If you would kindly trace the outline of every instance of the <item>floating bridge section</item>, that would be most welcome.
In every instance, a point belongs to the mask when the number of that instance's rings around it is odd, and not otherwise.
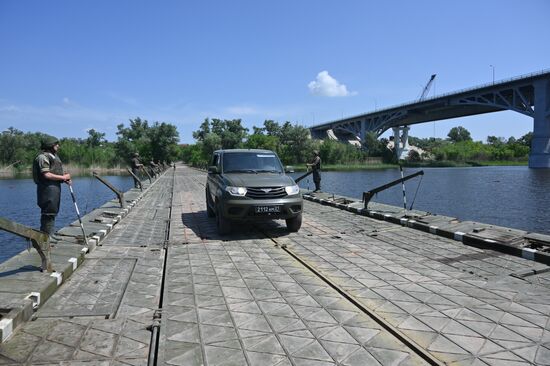
[[[82,219],[94,242],[87,253],[74,237],[81,234],[77,223],[60,231],[64,239],[56,243],[51,256],[58,275],[38,272],[40,259],[35,252],[24,253],[0,266],[0,365],[168,365],[203,366],[228,365],[249,366],[330,365],[354,366],[375,365],[548,365],[550,361],[550,261],[548,237],[415,211],[369,202],[367,210],[361,201],[327,194],[306,192],[303,226],[298,233],[288,233],[283,221],[235,226],[231,235],[219,236],[213,218],[208,218],[204,198],[206,173],[180,165],[164,173],[141,191],[133,189],[126,193],[123,209],[115,199]]]
[[[376,111],[332,121],[318,125],[310,127],[312,138],[324,139],[333,134],[345,140],[357,139],[363,143],[367,133],[373,132],[378,136],[390,128],[394,128],[394,135],[400,139],[402,149],[407,149],[407,126],[416,124],[508,110],[517,112],[533,118],[533,137],[529,162],[529,166],[535,168],[550,168],[550,71],[544,71],[446,94],[420,101],[412,102]],[[400,131],[405,136],[399,136]]]

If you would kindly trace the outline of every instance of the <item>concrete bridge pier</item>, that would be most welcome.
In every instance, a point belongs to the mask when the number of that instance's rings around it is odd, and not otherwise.
[[[410,150],[408,142],[408,133],[410,129],[408,126],[400,126],[398,127],[393,127],[394,139],[394,143],[396,154],[398,160],[405,160],[408,156]]]
[[[531,152],[529,158],[529,168],[550,168],[550,80],[546,79],[542,79],[534,81],[534,121],[533,136],[531,144]]]

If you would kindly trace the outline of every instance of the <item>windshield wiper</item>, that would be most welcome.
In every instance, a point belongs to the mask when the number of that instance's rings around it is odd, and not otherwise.
[[[233,169],[235,170],[230,170],[224,172],[226,173],[257,173],[257,171],[252,169]]]
[[[278,170],[273,169],[269,170],[257,170],[257,172],[261,172],[276,173],[280,173],[280,171]]]

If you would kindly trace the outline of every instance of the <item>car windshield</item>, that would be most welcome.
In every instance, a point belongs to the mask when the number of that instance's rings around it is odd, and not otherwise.
[[[227,153],[223,155],[223,171],[226,173],[254,173],[263,172],[282,173],[282,167],[278,158],[274,153],[259,153],[243,152],[241,153]]]

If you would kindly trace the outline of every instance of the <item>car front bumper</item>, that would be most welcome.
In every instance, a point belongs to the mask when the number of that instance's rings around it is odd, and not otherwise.
[[[224,200],[221,209],[224,217],[231,220],[240,220],[247,221],[251,220],[288,219],[298,216],[303,211],[303,200],[301,194],[294,197],[287,197],[279,199],[259,200],[261,199],[251,199],[246,197],[240,198],[233,198]],[[273,212],[277,206],[279,212]],[[256,212],[259,210],[265,212]]]

